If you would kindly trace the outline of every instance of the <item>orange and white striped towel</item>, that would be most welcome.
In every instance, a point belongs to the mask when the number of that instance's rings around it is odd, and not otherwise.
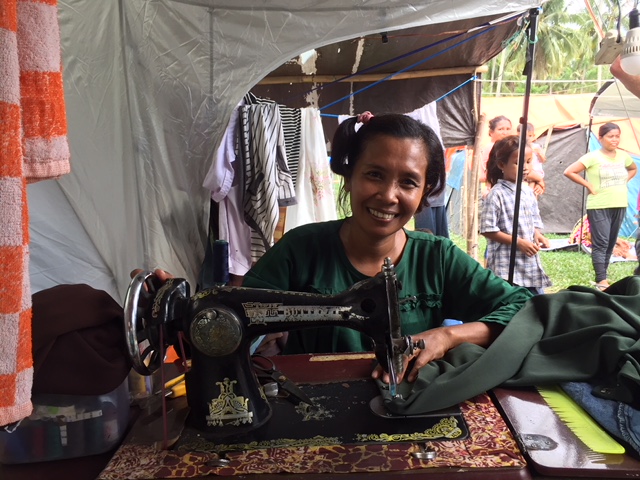
[[[57,17],[57,0],[1,0],[0,6],[0,346],[0,426],[22,419],[32,413],[31,394],[33,371],[31,328],[31,297],[29,275],[29,239],[26,183],[60,176],[69,172],[69,151],[66,134],[66,116],[62,81],[59,27]]]

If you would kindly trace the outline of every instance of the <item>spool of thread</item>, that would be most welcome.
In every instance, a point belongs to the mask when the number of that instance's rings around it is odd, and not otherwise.
[[[128,381],[130,400],[133,403],[144,403],[144,401],[153,395],[153,378],[151,375],[145,376],[138,373],[132,369],[128,376]]]
[[[215,240],[213,246],[213,281],[215,286],[222,286],[228,284],[229,280],[229,245],[227,241],[223,240]]]

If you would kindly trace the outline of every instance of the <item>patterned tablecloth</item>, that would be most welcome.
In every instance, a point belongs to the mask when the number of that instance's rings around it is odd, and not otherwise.
[[[428,448],[437,452],[434,460],[418,460],[410,454],[424,449],[425,443],[372,443],[364,445],[343,445],[270,448],[244,451],[226,452],[224,457],[231,462],[223,468],[208,464],[219,457],[215,453],[195,452],[182,453],[170,450],[158,450],[152,446],[131,444],[125,441],[100,476],[99,480],[192,478],[213,475],[225,476],[272,473],[295,473],[300,474],[374,472],[383,472],[438,468],[477,469],[524,468],[526,463],[504,420],[487,394],[483,394],[459,405],[469,428],[469,437],[463,440],[428,441]]]

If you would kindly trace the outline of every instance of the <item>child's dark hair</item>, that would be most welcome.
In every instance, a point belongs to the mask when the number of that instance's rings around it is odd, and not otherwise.
[[[511,155],[519,150],[519,137],[516,135],[511,135],[502,139],[495,143],[490,152],[487,164],[487,182],[492,187],[497,184],[498,180],[503,178],[503,173],[500,167],[507,164]]]
[[[616,124],[611,122],[609,122],[600,126],[598,136],[601,137],[605,136],[605,135],[611,131],[616,130],[620,131],[620,127]]]
[[[500,122],[505,121],[509,122],[511,125],[511,120],[505,116],[504,115],[500,115],[500,116],[495,117],[489,121],[488,126],[489,124],[489,129],[490,131],[494,131],[497,127]]]
[[[432,129],[422,123],[402,114],[385,114],[372,117],[356,131],[357,117],[352,117],[342,122],[334,134],[331,151],[331,170],[346,179],[350,179],[355,166],[368,143],[380,136],[386,136],[402,139],[415,139],[423,143],[427,156],[426,184],[418,212],[428,205],[427,197],[441,192],[445,186],[446,178],[444,156],[444,151],[440,140]],[[340,207],[345,214],[351,211],[343,181],[339,194],[338,202]]]

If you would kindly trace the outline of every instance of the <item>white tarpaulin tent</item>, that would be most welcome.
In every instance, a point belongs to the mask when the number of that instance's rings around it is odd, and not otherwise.
[[[596,117],[607,117],[623,119],[630,118],[640,119],[640,99],[627,90],[621,82],[617,81],[608,81],[600,90],[593,99],[590,111],[591,116]]]
[[[541,5],[545,0],[443,0],[406,3],[390,0],[92,0],[69,0],[59,3],[60,22],[72,173],[58,180],[29,186],[32,237],[31,252],[32,287],[34,291],[61,283],[87,283],[106,290],[119,300],[124,296],[131,268],[161,266],[192,281],[196,278],[204,254],[210,193],[201,186],[231,113],[244,94],[274,68],[307,50],[367,34],[485,16],[522,12]]]

